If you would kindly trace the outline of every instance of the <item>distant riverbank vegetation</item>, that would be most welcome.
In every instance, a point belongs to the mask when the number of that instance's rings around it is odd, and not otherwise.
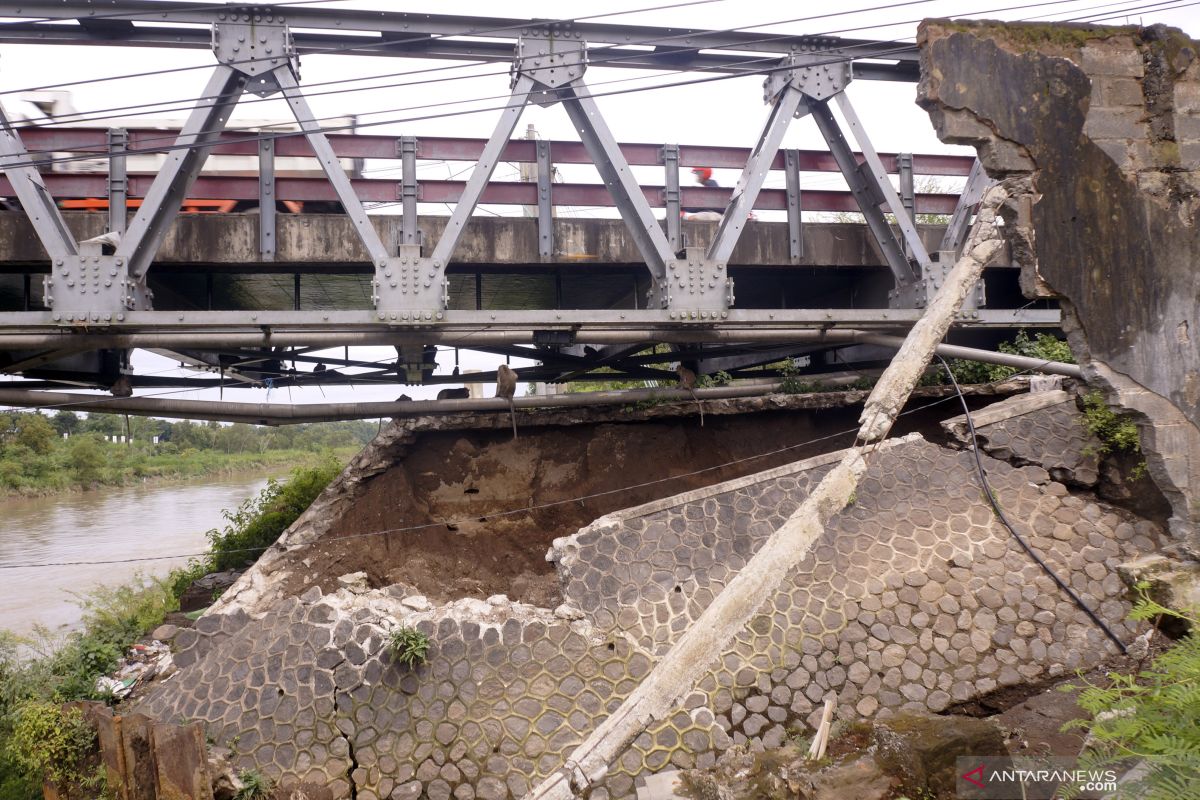
[[[103,775],[95,769],[94,736],[77,712],[61,705],[74,700],[100,700],[112,703],[114,698],[97,687],[97,679],[113,670],[124,652],[179,608],[181,599],[197,579],[217,569],[238,568],[252,562],[302,513],[342,469],[345,462],[327,451],[312,465],[293,469],[287,481],[273,481],[256,496],[225,515],[227,523],[223,530],[209,530],[210,553],[159,579],[137,579],[127,585],[97,589],[84,598],[82,626],[63,635],[38,627],[32,636],[22,637],[0,630],[0,800],[39,800],[44,780],[79,789],[69,797],[112,797],[103,787]]]
[[[177,479],[228,474],[255,468],[311,463],[328,451],[345,460],[373,438],[379,428],[375,422],[351,421],[270,427],[241,424],[225,425],[215,422],[168,421],[159,419],[102,414],[83,415],[64,409],[50,416],[37,412],[0,411],[0,496],[48,494],[165,479]]]

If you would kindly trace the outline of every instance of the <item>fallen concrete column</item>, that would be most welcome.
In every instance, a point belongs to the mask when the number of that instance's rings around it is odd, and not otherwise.
[[[978,280],[986,263],[1002,249],[995,223],[997,207],[1007,197],[1002,184],[988,191],[963,254],[875,387],[862,412],[857,446],[848,449],[843,459],[828,472],[791,517],[763,545],[623,703],[567,758],[565,766],[525,796],[531,800],[568,800],[604,777],[611,762],[651,721],[667,717],[680,697],[690,690],[796,564],[805,557],[831,517],[847,507],[867,466],[865,459],[887,435],[967,295]]]

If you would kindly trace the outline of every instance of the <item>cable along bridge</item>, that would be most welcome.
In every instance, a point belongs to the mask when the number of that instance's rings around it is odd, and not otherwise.
[[[54,404],[60,388],[104,388],[119,396],[140,389],[261,386],[300,387],[350,383],[461,384],[463,377],[436,364],[438,346],[537,361],[519,371],[521,380],[554,383],[580,379],[673,379],[672,362],[739,377],[756,367],[803,355],[812,373],[878,366],[888,360],[900,334],[918,320],[960,252],[974,210],[989,182],[973,157],[876,152],[846,89],[856,80],[916,81],[916,46],[895,42],[605,24],[262,6],[198,6],[181,2],[0,3],[0,43],[211,48],[216,65],[180,130],[18,124],[0,110],[0,192],[10,210],[0,213],[0,371],[25,378],[0,391],[0,403],[31,406]],[[312,53],[510,63],[510,91],[488,139],[375,135],[368,126],[323,126],[310,107],[298,70],[300,56]],[[748,148],[618,142],[603,115],[605,91],[588,88],[587,69],[595,65],[712,76],[762,76],[765,111],[759,139]],[[1046,301],[1028,304],[1019,291],[1015,267],[991,267],[960,309],[953,334],[959,343],[987,348],[1021,328],[1058,326],[1059,312]],[[313,417],[282,410],[248,415],[229,403],[140,397],[105,401],[94,408],[269,423],[402,412],[402,404],[360,404]],[[230,113],[246,94],[284,98],[296,121],[289,131],[227,129]],[[562,107],[578,134],[577,142],[518,138],[521,113],[530,104]],[[129,364],[132,348],[151,349],[220,376],[140,376]],[[696,167],[741,169],[734,187],[684,186],[679,174]],[[815,124],[828,150],[781,149],[785,134],[793,124]],[[418,179],[418,165],[432,161],[461,162],[466,180]],[[556,165],[592,165],[600,181],[563,183],[552,180]],[[257,167],[246,174],[204,172],[208,157],[239,157]],[[356,360],[348,347],[394,345],[397,358],[385,364]],[[955,178],[962,194],[916,192],[922,176]],[[806,189],[802,178],[822,171],[840,177],[847,190]],[[399,166],[400,180],[373,177],[360,166],[367,159]],[[184,205],[220,201],[242,213],[180,213]],[[523,216],[476,216],[479,205],[523,206]],[[569,208],[615,209],[620,218],[561,216]],[[494,180],[498,163],[517,163],[526,181]],[[320,175],[276,168],[298,157],[320,166]],[[78,198],[98,198],[105,213],[65,210]],[[861,215],[862,222],[811,222],[813,213]],[[661,182],[639,184],[633,168],[661,170]],[[148,154],[157,154],[156,171],[129,169]],[[429,204],[446,204],[450,216],[418,215]],[[494,372],[470,376],[491,383]]]

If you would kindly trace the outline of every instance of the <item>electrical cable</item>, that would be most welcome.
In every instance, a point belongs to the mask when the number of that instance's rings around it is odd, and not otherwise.
[[[459,36],[481,36],[529,26],[534,20],[522,20],[509,25],[480,29],[467,29],[450,34],[420,35],[407,39],[382,39],[378,41],[364,41],[332,48],[308,50],[308,55],[333,55],[351,50],[366,50],[381,47],[432,41]],[[74,81],[0,92],[0,96],[25,91],[40,91],[136,77],[146,77],[200,69],[214,65],[173,68]],[[633,15],[652,11],[719,2],[726,0],[689,0],[683,2],[653,7],[603,13],[574,18],[535,21],[539,24],[566,24],[616,16]],[[229,65],[248,63],[256,59],[249,58],[238,61],[225,62]],[[439,69],[459,69],[473,64],[445,66]],[[76,21],[75,16],[54,21]],[[313,2],[335,2],[339,0],[310,0]],[[12,25],[29,24],[23,21],[7,24]],[[118,12],[124,17],[134,12]],[[295,0],[300,3],[308,0]],[[927,3],[932,0],[920,0]]]
[[[859,429],[851,428],[768,451],[687,472],[641,482],[614,489],[605,490],[575,497],[541,503],[536,503],[484,515],[489,519],[532,512],[624,493],[749,462],[766,458],[855,433]],[[0,563],[0,569],[13,569],[130,563],[204,557],[210,554],[193,552],[173,555],[153,556],[106,560],[9,564]],[[458,519],[426,523],[416,525],[376,530],[336,537],[336,541],[342,541],[472,523],[478,520],[478,515]],[[952,394],[903,412],[899,416],[916,413],[956,398]],[[230,553],[253,552],[261,553],[278,543],[266,547],[244,548],[224,552]]]
[[[109,116],[91,116],[113,111],[152,107],[155,109],[144,113],[162,113],[181,110],[190,110],[191,106],[172,109],[161,109],[156,107],[176,103],[215,100],[215,96],[193,98],[100,109],[63,116],[40,126],[47,127],[59,124],[71,124],[113,118]],[[913,0],[909,2],[896,3],[790,19],[770,21],[753,25],[712,30],[705,33],[725,33],[742,32],[760,27],[816,20],[830,17],[850,15],[925,3],[933,0]],[[417,70],[401,71],[384,75],[366,76],[306,84],[307,88],[377,79],[383,77],[393,77],[467,68],[488,62],[474,62],[467,64],[458,64]],[[0,92],[0,96],[25,91],[33,91],[70,85],[168,73],[177,69],[180,71],[198,69],[203,67],[187,67],[142,73],[73,82],[69,84],[59,84]],[[915,19],[889,23],[855,27],[798,36],[813,38],[863,30],[880,29],[918,23],[922,19]],[[1050,0],[1045,2],[966,12],[958,16],[970,16],[1031,8],[1080,2],[1080,0]],[[620,47],[647,45],[659,45],[670,40],[690,37],[691,33],[674,35],[621,43]],[[601,66],[643,56],[644,52],[623,53],[607,58],[594,58],[589,62],[589,66]],[[479,74],[424,81],[430,83],[451,80],[459,80],[508,74],[507,70],[499,72]],[[365,91],[414,85],[422,85],[422,80],[411,83],[387,84],[348,90],[350,92]],[[773,40],[784,34],[771,34],[760,39],[745,42],[731,43],[730,48]],[[578,18],[572,21],[579,21],[624,13],[640,13],[658,8],[652,8],[635,11],[611,13]],[[277,98],[269,97],[258,99],[245,99],[241,104],[272,101]],[[697,52],[701,49],[712,48],[683,48],[674,52]],[[388,44],[404,43],[402,40],[389,40]],[[613,47],[595,48],[601,53]],[[689,70],[662,70],[668,72],[685,72]],[[492,30],[508,30],[511,25]],[[306,96],[319,96],[326,93],[315,93]],[[469,33],[482,33],[486,31],[469,31]],[[714,2],[718,0],[702,0],[702,2]],[[1072,13],[1087,9],[1075,9]]]
[[[788,69],[779,66],[771,68],[745,71],[740,73],[712,76],[705,78],[680,81],[663,84],[597,93],[593,93],[592,97],[600,97],[688,85],[751,75],[765,74]],[[348,129],[353,130],[381,125],[451,117],[497,110],[503,110],[506,105],[458,112],[452,112],[401,119],[381,120],[375,122],[336,126],[322,129],[325,133]],[[911,49],[910,43],[896,43],[900,46],[883,51],[862,53],[815,62],[816,66],[839,63],[866,58],[877,58]],[[502,97],[506,99],[512,95],[486,97],[421,105],[410,107],[402,107],[366,113],[360,116],[394,113],[402,111],[413,110],[482,101]],[[94,160],[98,153],[86,153],[82,155],[33,160],[25,163],[16,162],[7,166],[43,165],[71,161]],[[231,140],[224,144],[261,141],[271,139],[294,137],[301,134],[293,131],[248,137],[242,137]],[[154,153],[165,153],[176,149],[187,148],[194,145],[174,145],[165,147],[143,148],[128,153],[131,155]],[[1039,7],[1067,2],[1075,2],[1079,0],[1056,0],[1052,2],[1044,2],[971,13],[991,13],[1018,8]],[[616,79],[592,85],[599,85],[645,79],[649,76],[638,76],[631,78]],[[746,63],[757,61],[777,61],[776,54],[758,59],[749,59]],[[151,137],[143,140],[143,143],[159,139],[175,139],[175,134],[169,136]],[[674,70],[673,74],[705,71],[704,67],[696,70]],[[316,118],[310,121],[321,121],[341,118],[337,117]],[[363,91],[386,87],[363,87]],[[724,32],[740,30],[732,27]],[[617,59],[632,57],[623,54]],[[228,132],[235,132],[237,128],[229,128]],[[761,23],[760,25],[777,24],[781,23]],[[254,99],[245,102],[259,102]],[[537,89],[529,94],[538,93]],[[829,34],[812,34],[818,36]],[[659,77],[658,74],[648,77]],[[413,82],[419,84],[424,82]]]
[[[154,103],[129,105],[63,115],[47,122],[17,128],[18,132],[25,127],[47,128],[61,126],[78,127],[80,122],[91,122],[121,117],[109,112],[122,111],[139,108],[149,108],[143,114],[158,114],[179,111],[192,111],[192,103],[207,102],[219,99],[219,94],[176,100],[167,100]],[[396,83],[325,92],[306,92],[305,97],[314,97],[329,94],[340,94],[396,88],[470,79],[508,75],[509,69],[500,71]],[[390,73],[383,76],[366,76],[306,84],[304,88],[309,88],[406,75],[423,74],[480,65],[472,63]],[[763,26],[787,24],[836,16],[850,15],[874,9],[858,9],[849,11],[831,13],[806,17],[776,20],[739,27],[714,30],[707,33],[725,33],[742,32]],[[619,66],[619,62],[645,56],[644,50],[630,53],[622,52],[606,58],[594,57],[589,58],[588,67],[598,67],[613,64]],[[621,43],[621,47],[652,45],[661,45],[671,40],[688,37],[692,34],[677,34],[638,41]],[[239,106],[265,102],[277,102],[279,98],[272,96],[264,98],[248,98],[240,101]],[[677,69],[673,70],[665,68],[643,78],[658,77],[660,73],[677,74],[702,70]],[[673,48],[672,54],[696,53],[703,49],[712,49],[712,45],[707,47]],[[734,44],[743,45],[771,41],[778,38],[781,34],[771,34],[759,39]],[[743,63],[754,63],[766,60],[778,61],[780,54],[773,53],[762,57],[747,60]],[[934,0],[913,0],[912,2],[879,6],[875,9],[910,4],[930,2]],[[835,35],[841,31],[834,31],[803,35],[810,38]],[[497,98],[491,96],[457,101],[457,103],[483,101]],[[174,103],[188,103],[189,105],[172,108],[159,108]],[[407,109],[400,108],[387,111],[369,112],[363,115],[386,113]],[[595,52],[602,53],[610,48],[596,48]],[[1078,2],[1078,0],[1057,0],[1057,2]],[[225,129],[231,132],[245,129],[234,128]]]
[[[1112,630],[1087,604],[1039,555],[1011,523],[997,500],[988,480],[982,460],[976,431],[970,410],[957,380],[946,361],[940,354],[936,356],[949,376],[962,406],[971,439],[971,447],[983,493],[987,499],[997,518],[1021,547],[1038,565],[1106,635],[1109,639],[1113,641],[1124,655],[1127,651],[1126,646]]]

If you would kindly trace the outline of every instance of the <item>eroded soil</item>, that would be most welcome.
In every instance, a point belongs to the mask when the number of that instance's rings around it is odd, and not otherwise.
[[[852,406],[815,411],[789,411],[763,415],[707,416],[703,428],[697,417],[525,429],[515,441],[507,431],[473,430],[423,433],[396,466],[371,481],[364,494],[319,542],[288,556],[286,592],[299,594],[315,584],[327,592],[337,588],[337,576],[364,571],[372,587],[403,583],[436,602],[498,594],[547,608],[560,603],[556,575],[544,556],[554,538],[569,535],[603,514],[849,446],[860,408]],[[942,436],[937,421],[958,412],[957,403],[943,402],[901,418],[896,435],[918,430],[930,438]]]

